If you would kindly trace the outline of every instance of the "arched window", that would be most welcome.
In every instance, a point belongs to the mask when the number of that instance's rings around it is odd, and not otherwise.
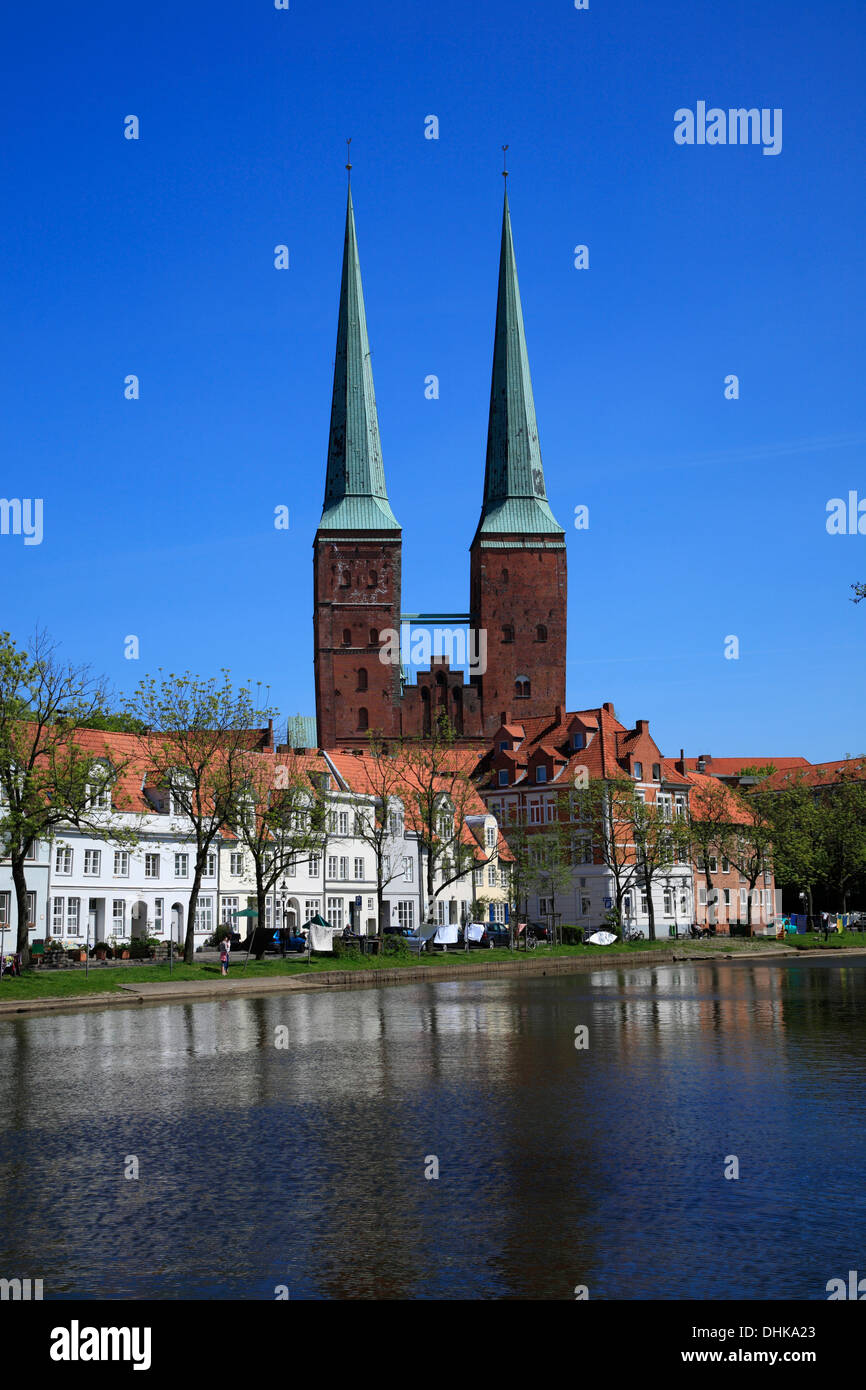
[[[374,646],[379,646],[379,630],[371,628],[369,632],[369,645]]]
[[[350,575],[348,569],[342,569],[340,577],[340,588],[346,588],[350,587]]]
[[[512,625],[504,625],[502,628],[502,643],[514,643],[514,629]]]
[[[364,668],[360,668],[357,673],[358,677],[357,688],[358,691],[366,691],[368,687],[368,679],[367,670]]]
[[[361,707],[358,711],[358,731],[366,731],[369,726],[369,722],[368,711],[366,707]]]
[[[501,581],[503,584],[507,584],[509,580],[509,572],[507,568],[503,568],[501,572]]]
[[[376,571],[370,571],[368,579],[368,588],[376,588],[378,584],[378,575]]]
[[[453,688],[453,723],[454,729],[457,734],[462,734],[463,730],[463,709],[462,690],[458,687]]]
[[[440,707],[447,709],[447,700],[448,696],[446,678],[441,672],[436,675],[437,695],[437,702]]]
[[[429,735],[431,731],[431,715],[430,692],[429,687],[422,687],[421,693],[422,709],[422,730],[424,734]]]
[[[531,692],[530,679],[525,676],[518,676],[515,681],[515,698],[530,698]]]
[[[546,642],[548,635],[546,626],[539,624],[536,629],[536,640],[539,642]]]
[[[342,644],[346,646],[351,645],[352,640],[351,631],[349,628],[343,629],[342,638]]]

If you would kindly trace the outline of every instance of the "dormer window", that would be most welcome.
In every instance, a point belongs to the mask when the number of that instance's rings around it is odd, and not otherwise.
[[[642,770],[642,763],[636,760],[633,765],[633,775],[636,780],[641,780],[643,775]]]
[[[586,736],[584,732],[578,731],[573,734],[572,745],[573,750],[582,750],[586,745]]]
[[[509,748],[509,744],[506,740],[499,743],[499,751],[507,751]]]
[[[542,783],[547,781],[547,769],[546,765],[541,764],[536,767],[536,783]]]
[[[661,768],[660,764],[656,763],[652,765],[652,778],[656,781],[661,781]]]
[[[95,763],[90,770],[86,787],[86,799],[88,810],[111,810],[111,771],[106,763]]]
[[[509,778],[508,769],[500,769],[498,775],[498,782],[499,786],[507,786]]]

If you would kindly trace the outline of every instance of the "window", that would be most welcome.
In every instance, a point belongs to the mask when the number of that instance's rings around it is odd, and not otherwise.
[[[176,878],[187,877],[189,870],[189,855],[185,853],[176,853],[174,857],[174,872]]]
[[[412,882],[413,880],[414,867],[412,858],[408,856],[404,858],[404,880],[407,882]]]
[[[305,920],[309,921],[313,916],[320,913],[321,907],[321,900],[318,898],[305,899]]]
[[[297,865],[295,857],[291,856],[288,860],[285,866],[285,872],[287,877],[295,877],[297,874]]]
[[[542,625],[538,625],[536,628],[536,641],[540,643],[546,642],[548,635],[546,626]]]
[[[640,910],[642,915],[648,915],[648,903],[646,891],[641,890],[640,895]]]
[[[349,813],[345,811],[341,811],[338,816],[338,833],[340,837],[346,837],[349,833]]]
[[[67,899],[66,908],[66,930],[69,935],[77,937],[80,933],[80,899],[76,897],[71,897]]]
[[[364,859],[361,857],[355,857],[354,862],[354,880],[363,880],[365,876],[364,869]]]
[[[65,900],[61,897],[54,897],[52,900],[52,934],[56,936],[62,936],[64,932],[64,912]],[[9,894],[3,894],[4,906],[4,910],[8,915],[8,908]]]
[[[328,856],[327,861],[327,877],[330,879],[336,879],[338,876],[338,860],[337,856]]]
[[[308,870],[310,876],[317,876],[320,871],[320,855],[311,855],[309,858],[309,863]]]
[[[623,898],[623,912],[626,918],[630,918],[632,911],[632,899],[630,893],[626,893]]]
[[[357,675],[357,691],[366,691],[368,688],[368,675],[365,668],[359,668]]]
[[[447,922],[447,905],[445,901],[440,898],[437,901],[437,921],[438,925],[445,925]]]
[[[652,778],[656,781],[661,781],[661,765],[655,762],[652,766]]]
[[[370,629],[369,634],[369,645],[374,646],[379,646],[379,631],[376,629]]]
[[[344,923],[344,904],[342,898],[330,897],[327,900],[327,919],[331,926],[336,930],[342,930]]]
[[[531,686],[529,678],[525,676],[518,676],[515,681],[515,698],[526,699],[530,698],[531,692]]]
[[[487,871],[487,885],[495,888],[497,880],[497,871],[495,865],[489,865]]]
[[[673,916],[673,891],[669,888],[663,889],[663,911],[665,916]]]
[[[493,920],[498,923],[504,924],[505,920],[505,904],[502,902],[498,902],[492,905]]]
[[[529,820],[530,824],[542,824],[542,805],[539,799],[531,799],[529,803]]]
[[[514,643],[514,629],[512,625],[504,625],[502,628],[502,643]]]
[[[397,906],[398,924],[402,929],[414,930],[414,903],[410,900],[408,901],[400,901]]]
[[[72,873],[73,857],[73,852],[70,847],[62,846],[58,846],[55,852],[55,873],[62,875],[68,875]]]
[[[86,786],[86,795],[88,808],[92,810],[107,810],[111,808],[110,769],[104,764],[98,763],[93,765],[90,770],[88,782]]]
[[[345,646],[351,646],[351,630],[347,628],[348,629],[343,629],[342,636],[342,644]]]
[[[509,580],[509,572],[507,568],[503,568],[501,572],[501,581],[503,584],[507,584]]]
[[[747,907],[747,888],[740,888],[740,906],[741,912],[745,912]]]
[[[642,763],[636,760],[633,765],[634,770],[633,775],[636,780],[640,780],[642,777]]]
[[[213,899],[209,895],[198,898],[195,916],[194,928],[195,932],[202,932],[210,935],[213,930]]]
[[[97,850],[85,850],[84,857],[84,874],[87,876],[98,876],[100,871],[101,857],[101,851]]]
[[[508,883],[508,874],[506,869],[500,867],[499,874],[499,886],[502,890],[507,889]]]
[[[488,825],[485,829],[485,841],[487,848],[495,848],[496,844],[496,828]]]
[[[112,919],[113,935],[122,937],[125,935],[126,915],[126,904],[124,900],[113,900],[112,909]]]
[[[730,865],[727,857],[723,855],[721,862],[722,868],[722,872],[726,874],[730,871]]]
[[[243,864],[244,856],[242,851],[230,852],[230,876],[241,876],[243,872]]]
[[[157,853],[147,853],[145,856],[145,878],[158,879],[160,875],[160,855]]]
[[[369,727],[369,715],[366,707],[360,707],[358,711],[358,731],[367,731]]]
[[[234,922],[233,913],[238,910],[239,900],[237,896],[222,897],[220,912],[221,925],[230,925]]]
[[[539,916],[543,917],[553,910],[551,900],[546,897],[539,897]]]
[[[583,749],[586,744],[586,736],[584,732],[580,731],[574,733],[572,741],[572,748],[576,751]]]
[[[540,764],[536,768],[536,783],[547,782],[547,766]]]
[[[503,769],[498,771],[498,782],[499,786],[507,786],[509,779],[508,769]]]
[[[114,856],[114,875],[127,877],[129,873],[129,853],[126,851],[115,851]]]
[[[163,898],[156,898],[154,901],[154,915],[155,935],[161,935],[163,927]]]
[[[672,817],[672,798],[671,794],[658,792],[656,798],[656,804],[660,817],[666,821],[671,821]]]
[[[206,859],[204,872],[207,877],[215,877],[217,870],[217,857],[215,852],[208,852]]]
[[[729,889],[723,889],[723,895],[724,905],[726,908],[730,908],[731,894]]]
[[[714,874],[717,870],[717,859],[715,855],[711,855],[709,859],[709,871]]]

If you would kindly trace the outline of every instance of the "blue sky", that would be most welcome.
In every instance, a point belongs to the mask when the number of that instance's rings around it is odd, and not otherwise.
[[[125,690],[157,666],[262,680],[283,712],[313,712],[311,545],[322,505],[345,202],[345,136],[352,135],[353,187],[386,474],[403,537],[403,609],[463,611],[468,606],[469,547],[481,504],[501,211],[500,145],[509,143],[509,193],[548,495],[569,543],[568,705],[576,709],[611,699],[626,723],[644,717],[665,752],[833,757],[863,753],[866,607],[849,603],[851,582],[866,579],[866,535],[827,535],[826,502],[865,490],[863,73],[866,17],[856,0],[813,7],[754,0],[705,7],[688,0],[519,3],[292,0],[288,13],[265,1],[20,7],[3,18],[0,171],[5,198],[0,389],[3,497],[44,498],[43,544],[0,535],[1,624],[23,642],[37,623]],[[697,104],[783,109],[783,151],[674,144],[674,111]],[[273,247],[290,246],[290,270],[274,270]],[[123,399],[126,374],[140,376],[140,400]],[[590,269],[573,268],[574,245],[589,245]],[[126,635],[140,637],[140,661],[123,659]],[[290,530],[274,530],[274,507],[290,507]],[[123,139],[126,115],[140,117],[140,140]],[[425,400],[424,378],[440,377],[440,400]],[[740,399],[723,398],[727,374],[739,376]],[[590,507],[589,530],[573,529],[578,504]],[[728,635],[740,638],[740,660],[723,658]],[[439,140],[423,138],[427,115],[439,116]]]

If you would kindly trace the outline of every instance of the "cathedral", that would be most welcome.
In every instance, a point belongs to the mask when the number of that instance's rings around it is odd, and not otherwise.
[[[462,742],[486,746],[503,723],[550,715],[565,707],[566,603],[566,543],[546,496],[506,190],[504,202],[486,459],[480,517],[470,546],[469,605],[466,614],[407,615],[402,612],[401,573],[402,530],[388,499],[381,448],[351,190],[348,196],[324,506],[314,542],[314,656],[318,747],[333,749],[366,748],[369,729],[391,738],[428,733],[438,710],[445,709]],[[410,683],[399,660],[382,660],[387,634],[398,633],[407,618],[415,623],[448,620],[482,635],[486,656],[478,674],[451,668],[447,658],[436,658]]]

